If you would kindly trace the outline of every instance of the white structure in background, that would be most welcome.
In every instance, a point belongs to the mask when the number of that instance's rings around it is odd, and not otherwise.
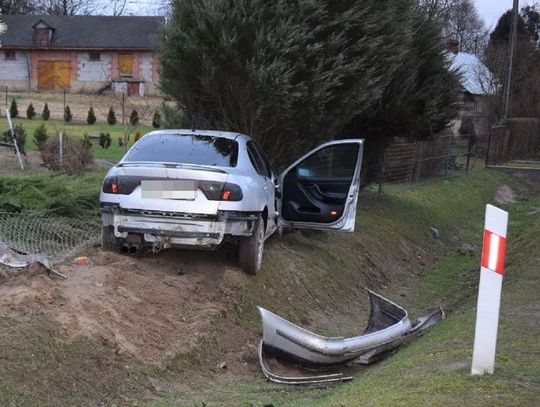
[[[451,69],[457,69],[462,75],[462,79],[461,84],[465,92],[479,96],[493,94],[495,93],[495,89],[492,75],[488,68],[484,65],[476,55],[463,52],[459,52],[455,54],[450,54],[451,62]]]
[[[508,213],[492,205],[486,205],[485,226],[477,309],[474,345],[471,374],[476,375],[487,373],[493,373],[495,357],[500,303],[504,265],[508,217]]]
[[[451,69],[459,71],[461,75],[461,84],[460,107],[458,115],[452,126],[454,135],[466,138],[472,137],[474,141],[481,141],[485,139],[489,133],[492,124],[488,115],[489,111],[489,102],[490,96],[496,94],[496,87],[494,79],[490,71],[480,60],[476,55],[459,51],[458,43],[450,40],[447,45],[448,51],[447,55],[449,60]]]

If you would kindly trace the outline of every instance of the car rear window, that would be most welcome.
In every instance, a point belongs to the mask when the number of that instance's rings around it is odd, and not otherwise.
[[[192,164],[225,167],[234,167],[237,165],[238,153],[238,143],[234,140],[226,138],[203,135],[181,134],[156,134],[154,135],[148,135],[140,139],[128,153],[124,159],[127,162],[158,162]]]

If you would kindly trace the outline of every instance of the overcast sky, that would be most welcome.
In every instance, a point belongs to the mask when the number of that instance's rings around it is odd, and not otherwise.
[[[506,11],[512,8],[513,4],[513,0],[473,0],[480,15],[484,20],[486,27],[492,30],[494,29],[500,16]],[[519,5],[520,9],[527,5],[531,5],[536,2],[532,0],[520,0]]]
[[[504,12],[512,8],[513,0],[473,0],[480,15],[483,19],[486,25],[490,30],[494,29],[499,18]],[[124,14],[144,14],[149,15],[161,14],[163,9],[160,6],[167,1],[165,0],[127,0],[126,9]],[[520,8],[529,4],[540,3],[540,0],[520,0],[519,2]],[[108,0],[99,0],[105,4],[110,4]]]

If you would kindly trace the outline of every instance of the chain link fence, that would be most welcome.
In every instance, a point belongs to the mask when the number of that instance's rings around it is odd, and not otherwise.
[[[79,253],[83,249],[99,243],[100,235],[100,222],[73,218],[61,217],[39,212],[24,212],[18,213],[0,212],[0,240],[17,253],[24,254],[46,254],[52,264],[60,262]],[[13,268],[0,264],[0,276],[10,276],[16,274],[19,269]]]

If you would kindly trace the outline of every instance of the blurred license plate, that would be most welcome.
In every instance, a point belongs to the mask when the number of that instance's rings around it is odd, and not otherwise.
[[[183,180],[162,180],[158,181],[152,180],[142,180],[141,185],[141,197],[145,199],[169,199],[190,200],[194,200],[196,196],[196,190],[197,192],[195,181]]]

